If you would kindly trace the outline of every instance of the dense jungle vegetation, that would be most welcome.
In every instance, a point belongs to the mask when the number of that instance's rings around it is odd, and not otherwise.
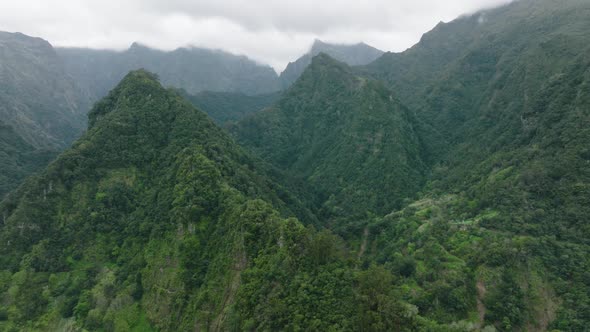
[[[277,95],[249,96],[227,93],[202,93],[192,96],[180,90],[163,88],[156,75],[144,70],[132,71],[90,111],[88,131],[44,170],[32,176],[0,202],[0,330],[13,331],[281,331],[587,331],[590,320],[590,114],[590,4],[586,1],[523,0],[440,24],[414,47],[402,53],[387,53],[367,66],[352,67],[321,52],[289,89]],[[42,158],[0,125],[0,138],[19,148],[8,151],[18,158]]]

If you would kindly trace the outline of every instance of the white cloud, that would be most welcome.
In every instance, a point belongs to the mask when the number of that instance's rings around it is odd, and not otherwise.
[[[123,49],[135,41],[154,47],[167,50],[189,45],[223,49],[235,53],[244,54],[262,63],[267,63],[279,70],[306,51],[315,38],[333,42],[348,43],[365,42],[386,51],[402,51],[417,42],[422,34],[430,29],[440,21],[449,21],[462,14],[509,2],[510,0],[368,0],[361,1],[339,0],[156,0],[1,0],[0,5],[0,30],[21,32],[46,39],[56,46],[74,46],[98,48]]]

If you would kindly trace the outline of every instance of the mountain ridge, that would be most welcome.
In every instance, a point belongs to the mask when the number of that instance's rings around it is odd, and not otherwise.
[[[302,55],[300,58],[293,62],[289,63],[280,76],[281,84],[285,90],[298,79],[305,70],[307,66],[311,64],[313,58],[321,53],[325,53],[336,59],[349,65],[365,65],[373,61],[383,54],[384,52],[362,42],[355,44],[329,44],[316,39],[306,54]]]
[[[193,94],[199,92],[207,90],[222,92],[239,92],[251,95],[279,91],[278,76],[270,66],[259,64],[242,55],[236,55],[223,51],[194,47],[186,48],[182,47],[172,51],[163,51],[150,48],[136,42],[131,45],[129,49],[122,51],[96,50],[80,48],[58,48],[57,52],[63,59],[70,74],[97,99],[105,95],[128,71],[142,68],[155,72],[165,85],[184,89]]]
[[[392,283],[384,270],[376,268],[356,276],[342,240],[325,230],[319,231],[279,212],[284,196],[267,185],[272,182],[256,170],[261,166],[248,164],[249,157],[210,119],[172,91],[163,89],[152,73],[134,70],[91,111],[88,132],[37,176],[31,177],[8,199],[0,202],[0,212],[4,216],[0,228],[0,296],[7,309],[1,312],[0,327],[8,331],[26,328],[37,330],[69,329],[162,330],[222,329],[309,329],[354,329],[378,324],[420,326],[413,307],[395,298],[387,286]],[[383,318],[364,318],[366,314],[376,315],[380,307],[365,298],[373,292],[385,294],[389,313]],[[318,298],[303,300],[298,294],[308,288],[310,280],[321,280],[313,286]],[[278,300],[292,303],[299,310],[290,310],[270,303]],[[322,322],[310,314],[302,316],[296,312],[312,313],[315,307],[322,315]],[[271,289],[262,285],[281,284]],[[342,306],[342,298],[351,300]]]
[[[81,134],[85,126],[85,113],[90,101],[66,73],[61,62],[50,43],[40,38],[30,37],[20,33],[0,32],[0,113],[1,123],[0,156],[0,200],[8,192],[16,187],[25,177],[46,166],[49,161]]]
[[[438,25],[409,50],[398,54],[388,53],[367,66],[352,67],[320,51],[294,84],[261,111],[256,96],[209,95],[212,113],[233,109],[232,103],[246,103],[238,121],[226,124],[230,134],[215,125],[212,119],[191,105],[182,90],[164,89],[155,74],[143,70],[130,72],[89,114],[89,131],[43,171],[29,179],[0,204],[0,330],[34,330],[216,330],[423,331],[446,332],[505,331],[586,331],[590,315],[590,224],[590,148],[590,3],[585,0],[523,0]],[[19,158],[29,158],[30,146],[0,125],[0,145],[4,137],[14,148],[6,150]],[[227,97],[229,106],[215,109]]]
[[[326,217],[330,215],[342,217],[354,215],[352,210],[361,205],[368,211],[375,213],[386,213],[400,206],[404,197],[410,197],[418,190],[424,175],[421,146],[415,130],[411,111],[399,103],[385,86],[376,81],[355,75],[349,66],[332,58],[324,53],[320,53],[297,81],[274,106],[243,119],[230,129],[240,143],[248,147],[279,168],[289,171],[294,177],[305,179],[318,189],[318,199]],[[341,159],[345,154],[351,159],[346,162]]]

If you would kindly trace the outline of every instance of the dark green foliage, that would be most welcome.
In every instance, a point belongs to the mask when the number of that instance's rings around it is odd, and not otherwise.
[[[254,162],[202,113],[195,110],[177,95],[161,88],[154,75],[141,71],[132,73],[89,113],[90,130],[38,177],[32,178],[2,204],[3,223],[0,233],[3,271],[14,274],[3,286],[2,302],[8,305],[8,320],[18,326],[26,326],[27,321],[35,321],[34,329],[52,329],[53,324],[61,324],[57,318],[74,316],[79,325],[91,329],[142,324],[142,311],[160,328],[173,329],[179,322],[170,317],[163,320],[151,300],[159,288],[159,283],[171,278],[187,291],[170,302],[169,310],[178,310],[189,318],[191,294],[206,294],[211,285],[224,275],[222,267],[232,263],[225,259],[238,249],[230,239],[241,232],[229,225],[248,218],[238,212],[248,200],[260,196],[289,215],[289,209],[274,193],[281,190],[263,175],[264,171],[255,172]],[[174,259],[177,270],[169,270],[161,276],[159,261]],[[199,303],[199,307],[217,302],[214,297]],[[134,299],[146,304],[142,310],[134,303]],[[167,251],[173,254],[167,258],[159,256]],[[224,247],[218,245],[222,239],[228,239]],[[51,285],[45,296],[44,288],[47,283]]]
[[[321,209],[322,218],[340,221],[331,223],[337,228],[346,228],[349,222],[366,220],[368,213],[384,214],[400,206],[403,200],[417,192],[423,181],[424,169],[421,159],[421,144],[414,129],[414,115],[394,98],[392,92],[378,82],[353,75],[349,67],[321,53],[299,80],[274,107],[255,114],[241,121],[231,129],[239,141],[252,149],[279,168],[285,170],[293,177],[302,179],[309,183],[316,193],[316,203]]]
[[[288,206],[274,193],[282,191],[265,174],[265,167],[260,167],[204,115],[171,91],[164,90],[152,74],[138,70],[130,74],[89,113],[89,131],[37,177],[32,178],[0,205],[5,220],[0,231],[0,264],[3,268],[0,281],[0,299],[6,308],[0,327],[8,329],[53,330],[65,325],[72,329],[105,330],[188,330],[197,327],[204,329],[256,329],[355,330],[368,310],[388,311],[391,315],[383,319],[373,318],[366,329],[395,328],[404,319],[417,316],[403,300],[393,299],[393,293],[385,294],[378,306],[356,300],[367,296],[366,275],[356,275],[354,255],[347,250],[344,241],[327,230],[317,231],[292,218],[286,219],[282,216],[292,214]],[[284,194],[295,208],[297,201]]]
[[[220,126],[235,122],[255,112],[260,111],[274,104],[281,96],[281,92],[260,95],[250,96],[239,93],[221,92],[209,92],[211,91],[202,92],[192,95],[182,91],[181,95],[188,100],[199,109],[205,112]]]
[[[496,269],[515,263],[503,274],[510,274],[512,279],[500,283],[489,292],[490,310],[485,318],[503,329],[520,329],[527,321],[545,329],[553,319],[553,327],[565,330],[583,330],[589,286],[582,272],[588,265],[588,228],[586,224],[588,192],[585,188],[589,178],[585,146],[589,143],[588,127],[590,51],[589,4],[584,1],[571,0],[557,3],[550,1],[517,1],[508,6],[461,18],[448,24],[442,24],[426,35],[418,45],[401,54],[388,54],[360,71],[389,82],[401,100],[418,110],[415,115],[440,135],[432,137],[423,136],[427,151],[436,151],[426,161],[432,165],[433,173],[426,190],[434,194],[460,193],[462,202],[446,219],[470,221],[464,227],[469,231],[472,221],[490,233],[484,236],[486,244],[474,266],[485,264]],[[542,275],[547,281],[527,287],[536,289],[521,294],[533,274]],[[506,242],[509,237],[522,237],[518,257]],[[578,256],[576,266],[569,265],[574,251]],[[563,298],[577,299],[573,302],[561,302]],[[555,240],[560,245],[548,245]],[[529,272],[522,271],[527,264]]]
[[[448,24],[440,24],[413,48],[401,54],[387,54],[373,64],[354,71],[387,81],[395,95],[416,110],[407,117],[417,148],[412,153],[425,168],[416,167],[428,180],[421,199],[399,213],[382,219],[374,217],[386,212],[371,209],[370,193],[380,192],[380,198],[395,202],[395,194],[383,190],[387,182],[372,173],[371,165],[382,174],[392,174],[390,169],[378,164],[358,166],[362,174],[345,171],[347,166],[354,165],[360,151],[343,151],[340,146],[353,146],[362,141],[362,134],[349,143],[345,134],[330,142],[330,130],[336,131],[343,116],[339,109],[358,110],[361,103],[337,106],[354,93],[346,76],[324,63],[321,71],[314,64],[274,108],[243,120],[234,130],[239,140],[276,165],[314,184],[317,204],[322,206],[321,220],[353,241],[363,232],[361,220],[369,221],[365,267],[373,260],[386,265],[402,278],[402,296],[418,307],[421,314],[441,322],[465,319],[481,302],[480,317],[502,329],[519,329],[530,325],[543,330],[551,326],[566,330],[580,330],[587,319],[588,284],[583,272],[589,264],[586,220],[588,193],[584,186],[590,179],[587,169],[588,113],[589,27],[586,18],[590,9],[586,2],[572,0],[557,4],[549,1],[518,1],[508,6],[464,17]],[[353,188],[364,194],[345,202],[342,215],[353,218],[341,220],[330,202],[338,201],[338,195],[330,192],[336,188],[344,195],[347,181],[353,181]],[[371,111],[390,132],[394,128],[378,110]],[[324,173],[332,155],[339,155],[337,166]],[[382,180],[367,191],[360,191],[365,184],[376,178]],[[406,203],[397,201],[398,205],[374,204],[391,210]],[[493,279],[503,275],[512,277],[497,284]],[[374,132],[380,127],[371,123],[368,127]],[[363,216],[353,214],[368,211],[374,213]],[[329,181],[333,175],[340,175],[337,181]],[[318,149],[324,143],[331,148]],[[371,234],[380,235],[371,242]],[[399,150],[391,154],[400,157]]]
[[[57,150],[47,149],[38,149],[23,139],[11,126],[7,125],[0,121],[0,200],[10,191],[17,187],[26,177],[35,172],[44,168],[57,154]]]
[[[354,69],[320,54],[299,80],[272,107],[248,116],[230,128],[239,140],[272,165],[247,154],[206,116],[173,92],[162,89],[155,75],[142,71],[133,72],[90,112],[90,131],[39,175],[31,178],[0,204],[0,330],[28,330],[185,331],[189,330],[282,331],[509,331],[536,330],[585,331],[590,323],[590,229],[586,220],[589,213],[590,71],[589,4],[585,1],[524,0],[439,25],[412,49],[400,54],[387,54],[370,66]],[[30,151],[10,134],[5,139]],[[212,98],[215,107],[231,108]]]
[[[358,300],[360,304],[360,310],[359,314],[361,318],[359,322],[358,330],[367,331],[383,331],[392,329],[398,331],[410,330],[416,325],[415,321],[418,310],[414,307],[406,304],[399,300],[399,295],[393,292],[394,288],[392,273],[381,266],[372,265],[368,270],[359,273],[358,282]]]
[[[511,271],[509,272],[504,272],[500,281],[493,293],[486,298],[486,304],[489,311],[486,318],[489,322],[500,322],[501,328],[504,330],[509,330],[516,326],[520,326],[524,317],[525,302],[524,304],[524,294]]]

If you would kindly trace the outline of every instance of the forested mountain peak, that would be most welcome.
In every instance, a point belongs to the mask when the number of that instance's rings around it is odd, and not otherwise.
[[[96,329],[106,325],[125,330],[130,328],[175,330],[198,326],[207,329],[227,324],[226,311],[234,305],[241,272],[254,264],[256,257],[277,252],[279,241],[291,241],[287,226],[306,232],[298,221],[282,219],[281,215],[289,216],[296,201],[290,199],[290,195],[266,177],[263,164],[255,162],[203,113],[197,110],[175,93],[162,87],[154,74],[139,69],[130,73],[90,113],[90,127],[87,133],[38,176],[34,176],[0,204],[2,219],[0,226],[0,290],[3,307],[0,328],[4,330],[22,329],[36,319],[35,329],[54,330],[58,327]],[[241,301],[258,301],[245,294],[241,294]],[[52,289],[43,296],[38,296],[43,289]],[[210,311],[206,318],[198,313]],[[161,289],[170,291],[162,297]],[[233,298],[224,302],[223,297]]]
[[[287,94],[298,91],[302,88],[307,88],[306,84],[340,84],[349,86],[355,82],[362,81],[362,78],[354,74],[348,65],[335,59],[324,52],[320,52],[319,54],[313,57],[311,63],[302,74],[296,84],[287,91]]]
[[[364,43],[352,44],[354,45],[334,44],[326,43],[318,39],[316,39],[308,52],[297,60],[289,64],[285,70],[281,73],[280,77],[284,88],[288,88],[305,70],[307,66],[311,64],[313,58],[321,53],[324,53],[339,61],[343,62],[349,65],[364,65],[373,61],[383,54],[383,51],[379,50]]]
[[[393,93],[380,82],[355,75],[349,66],[321,52],[295,83],[274,106],[240,121],[232,130],[240,142],[258,152],[261,156],[282,169],[288,170],[292,176],[308,180],[317,191],[318,197],[317,202],[327,217],[362,220],[353,211],[357,207],[363,206],[362,216],[368,211],[384,213],[398,207],[403,199],[415,193],[423,178],[423,168],[421,144],[418,138],[412,113],[396,99]],[[341,222],[337,227],[346,227],[348,222]]]
[[[134,94],[136,98],[152,98],[150,90],[161,87],[159,85],[157,76],[143,69],[140,69],[127,74],[119,84],[109,93],[108,97],[100,101],[88,114],[89,122],[89,129],[92,129],[99,120],[101,118],[112,112],[121,111],[118,107],[115,106],[118,101],[132,98]],[[132,103],[137,104],[139,100],[134,100],[129,102]]]

